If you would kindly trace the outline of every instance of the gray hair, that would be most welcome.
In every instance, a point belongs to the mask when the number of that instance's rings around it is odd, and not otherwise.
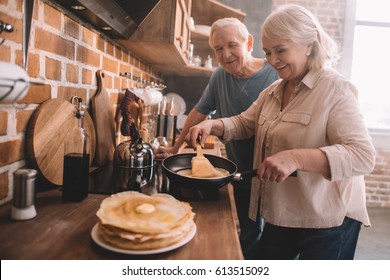
[[[245,42],[248,39],[249,33],[247,28],[241,21],[236,18],[224,18],[217,20],[212,24],[210,32],[209,40],[209,44],[212,49],[213,49],[212,40],[213,34],[217,31],[227,26],[231,26],[237,30],[242,37],[242,38]]]
[[[261,28],[262,37],[273,38],[293,41],[294,43],[305,44],[312,44],[312,48],[311,53],[308,58],[308,65],[310,70],[318,70],[324,67],[326,63],[334,61],[338,59],[338,47],[336,43],[324,30],[315,16],[306,9],[301,6],[293,4],[287,4],[279,7],[267,17]]]

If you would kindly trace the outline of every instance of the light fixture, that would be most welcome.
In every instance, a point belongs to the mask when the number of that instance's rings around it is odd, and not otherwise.
[[[112,29],[112,27],[108,26],[105,26],[101,27],[101,29],[107,31],[111,31]]]
[[[78,5],[72,5],[71,7],[73,10],[82,11],[86,9],[84,6]]]

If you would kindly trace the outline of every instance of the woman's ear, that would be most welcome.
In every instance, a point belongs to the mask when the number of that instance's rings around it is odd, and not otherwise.
[[[311,55],[313,44],[312,43],[308,45],[306,53],[305,53],[307,57]]]

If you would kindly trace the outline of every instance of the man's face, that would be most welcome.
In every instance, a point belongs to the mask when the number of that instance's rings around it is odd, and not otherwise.
[[[212,37],[213,48],[217,59],[219,63],[223,68],[226,71],[231,74],[235,74],[242,71],[241,70],[245,67],[249,56],[250,58],[251,45],[250,47],[247,40],[243,39],[241,35],[234,26],[226,26],[215,32]]]

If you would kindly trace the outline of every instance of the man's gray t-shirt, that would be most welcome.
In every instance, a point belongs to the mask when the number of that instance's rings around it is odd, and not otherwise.
[[[263,90],[279,78],[275,70],[265,61],[264,67],[252,76],[247,78],[238,78],[219,67],[214,71],[206,88],[201,98],[195,107],[201,114],[208,115],[215,111],[215,118],[228,117],[237,115],[246,110],[258,97]],[[254,143],[254,137],[249,139],[239,140],[233,140],[226,144],[227,157],[235,163],[240,171],[251,170],[253,165]],[[245,184],[249,189],[251,180],[249,179],[245,180]]]

